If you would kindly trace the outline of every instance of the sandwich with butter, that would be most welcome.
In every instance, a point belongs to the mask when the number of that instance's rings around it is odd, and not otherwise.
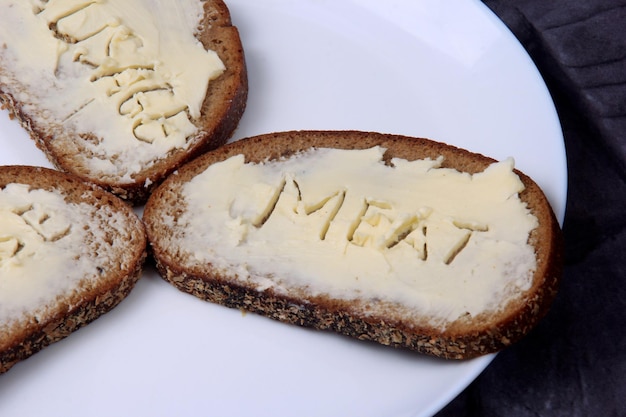
[[[105,2],[89,0],[8,0],[0,3],[0,104],[16,117],[56,167],[99,185],[134,204],[143,202],[155,186],[180,165],[207,150],[225,143],[236,127],[244,111],[247,98],[247,75],[244,55],[237,28],[233,26],[227,6],[220,0],[186,0],[162,2],[151,0],[109,0]]]
[[[561,270],[561,231],[541,187],[513,167],[513,159],[498,162],[485,156],[431,140],[367,132],[349,131],[294,131],[269,134],[240,140],[210,152],[177,170],[155,191],[146,204],[144,218],[150,246],[161,276],[179,289],[215,303],[258,313],[284,322],[341,333],[356,338],[409,349],[444,358],[464,359],[498,351],[520,339],[545,315],[556,292]]]
[[[113,308],[127,296],[140,276],[146,255],[146,233],[141,220],[125,202],[97,186],[83,182],[71,175],[50,169],[27,166],[1,166],[0,171],[0,373],[6,372],[14,365],[92,321]]]

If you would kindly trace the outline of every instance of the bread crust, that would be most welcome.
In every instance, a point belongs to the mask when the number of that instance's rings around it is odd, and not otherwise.
[[[131,183],[120,178],[104,178],[99,172],[92,172],[80,162],[76,155],[81,149],[73,144],[72,132],[53,130],[44,125],[38,125],[25,106],[7,86],[0,85],[0,105],[9,111],[11,118],[16,118],[55,167],[62,171],[70,173],[99,186],[136,205],[144,203],[154,188],[173,171],[186,162],[209,150],[222,145],[232,136],[246,108],[248,89],[247,69],[244,52],[237,27],[233,26],[228,6],[221,0],[203,0],[204,16],[198,27],[196,37],[206,49],[215,51],[226,67],[224,73],[210,82],[202,105],[200,118],[192,121],[199,130],[190,141],[191,145],[186,149],[177,149],[133,175]],[[61,136],[66,138],[65,142],[56,140]],[[3,69],[0,60],[0,76]]]
[[[498,313],[481,314],[470,319],[460,318],[441,329],[428,324],[427,320],[409,319],[402,307],[388,303],[383,314],[363,314],[365,303],[333,299],[323,296],[311,296],[304,293],[278,294],[271,289],[260,291],[244,286],[234,278],[209,265],[193,263],[183,264],[166,238],[171,232],[159,221],[161,211],[173,216],[185,209],[176,203],[180,186],[212,164],[238,154],[244,154],[247,161],[259,162],[288,156],[311,147],[328,147],[346,149],[363,149],[378,145],[387,149],[386,156],[411,160],[444,156],[443,166],[470,173],[480,172],[495,160],[480,154],[426,139],[359,131],[294,131],[267,134],[238,141],[208,153],[190,163],[166,180],[149,199],[144,214],[150,246],[160,273],[164,279],[183,291],[212,302],[257,313],[288,323],[324,330],[330,330],[363,340],[369,340],[394,347],[405,348],[446,359],[466,359],[498,351],[516,342],[531,330],[546,313],[556,293],[562,270],[562,237],[559,225],[545,195],[536,183],[520,171],[515,171],[526,187],[520,197],[539,221],[539,226],[530,233],[529,241],[536,251],[537,265],[531,288],[508,302]]]
[[[123,229],[116,229],[112,226],[94,223],[87,225],[92,229],[106,232],[106,242],[83,242],[84,245],[94,245],[107,246],[118,255],[108,264],[93,266],[92,274],[98,274],[98,278],[83,282],[75,292],[59,296],[54,304],[43,306],[36,312],[30,311],[21,319],[8,323],[0,323],[0,374],[7,371],[18,362],[27,358],[50,344],[60,340],[109,311],[121,302],[130,292],[140,277],[147,254],[145,227],[128,204],[97,186],[82,181],[74,176],[50,169],[30,166],[0,166],[0,190],[10,183],[28,184],[31,188],[60,192],[68,203],[84,203],[92,205],[101,211],[106,206],[114,212],[123,216]],[[99,254],[101,249],[91,249]],[[49,271],[53,274],[57,271]]]

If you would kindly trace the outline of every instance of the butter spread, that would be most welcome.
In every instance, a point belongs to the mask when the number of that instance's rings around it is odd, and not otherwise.
[[[42,123],[57,123],[62,128],[76,131],[84,137],[82,145],[92,153],[83,163],[105,175],[122,176],[127,180],[144,166],[178,148],[187,148],[197,128],[192,122],[198,118],[209,82],[221,74],[225,68],[215,51],[206,51],[194,35],[203,13],[203,3],[198,0],[185,0],[162,2],[151,0],[13,0],[0,3],[0,46],[0,69],[5,69],[2,81],[9,88],[18,84],[14,96],[24,102],[35,120]]]
[[[96,278],[94,255],[87,251],[86,236],[97,234],[97,230],[86,231],[82,225],[94,217],[96,209],[90,205],[66,203],[62,195],[55,192],[35,189],[30,190],[28,185],[12,183],[0,190],[0,327],[22,317],[26,312],[41,311],[46,304],[53,303],[57,297],[70,293],[85,284],[84,279]],[[110,255],[102,246],[99,263],[110,262]],[[113,225],[117,218],[113,214],[110,220]]]
[[[286,159],[256,164],[245,163],[242,154],[212,165],[185,185],[182,192],[187,209],[176,223],[186,231],[175,242],[192,262],[209,262],[219,268],[234,270],[260,290],[270,287],[279,292],[305,288],[308,292],[346,299],[361,298],[405,303],[442,325],[467,313],[474,315],[496,309],[507,294],[529,288],[536,265],[534,250],[528,243],[529,233],[539,224],[518,195],[525,187],[514,172],[512,159],[493,164],[483,171],[472,175],[441,167],[442,158],[411,161],[393,158],[390,165],[383,162],[384,148],[375,147],[365,150],[314,149]]]

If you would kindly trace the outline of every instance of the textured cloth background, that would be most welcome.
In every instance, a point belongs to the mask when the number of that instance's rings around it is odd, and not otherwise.
[[[564,132],[568,163],[569,186],[564,231],[566,246],[566,265],[560,292],[549,314],[531,334],[518,344],[502,352],[474,383],[439,413],[436,417],[461,416],[626,416],[626,79],[626,0],[548,0],[483,0],[512,31],[530,54],[543,76],[554,99]]]

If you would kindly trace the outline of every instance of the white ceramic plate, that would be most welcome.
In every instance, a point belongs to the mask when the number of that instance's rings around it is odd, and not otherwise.
[[[250,84],[249,105],[234,139],[271,131],[294,129],[360,129],[429,137],[500,158],[514,156],[518,167],[533,177],[544,189],[561,221],[564,215],[567,182],[564,147],[559,123],[546,87],[528,56],[499,20],[478,1],[464,0],[441,1],[229,0],[233,23],[239,27],[247,57]],[[39,416],[329,416],[426,416],[435,413],[472,381],[492,361],[493,355],[465,362],[450,362],[360,342],[340,336],[295,327],[203,302],[169,287],[150,267],[134,291],[118,308],[64,340],[49,347],[0,376],[0,415]],[[20,127],[0,113],[0,164],[50,165]]]

